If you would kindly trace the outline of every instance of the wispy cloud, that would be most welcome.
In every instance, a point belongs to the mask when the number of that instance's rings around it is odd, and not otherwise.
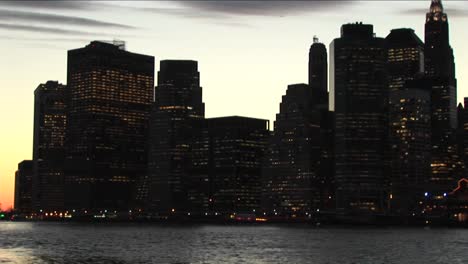
[[[445,13],[447,13],[449,17],[468,17],[468,9],[463,9],[457,8],[459,9],[451,8],[444,8]],[[410,9],[403,11],[403,14],[412,15],[420,15],[426,13],[430,9],[426,8],[413,8],[411,9]]]
[[[319,1],[241,1],[220,0],[216,1],[177,1],[180,5],[200,11],[204,11],[217,14],[249,16],[285,16],[316,12],[320,12],[326,10],[338,10],[356,2],[354,1],[325,1],[327,0]]]
[[[18,0],[16,1],[0,1],[0,6],[11,7],[15,7],[31,9],[41,9],[64,10],[91,10],[95,8],[94,3],[90,1],[86,1],[66,0],[67,1],[59,0],[55,0],[43,1],[45,0],[27,1]]]
[[[72,35],[95,36],[108,36],[108,34],[104,34],[96,33],[85,31],[69,29],[65,29],[50,27],[42,26],[20,25],[14,24],[0,23],[0,29],[11,31],[21,31],[37,33],[49,33],[63,35]]]
[[[112,28],[129,29],[133,29],[134,27],[126,25],[115,23],[106,22],[98,20],[72,16],[59,15],[44,13],[32,12],[28,12],[13,10],[8,10],[0,9],[0,21],[12,21],[16,22],[19,21],[27,22],[44,23],[50,23],[58,25],[72,25],[93,27]]]
[[[88,38],[77,38],[69,37],[71,38],[63,37],[26,37],[18,36],[4,35],[0,35],[0,38],[4,40],[20,41],[37,42],[85,42],[89,42],[93,40],[92,37]]]
[[[236,1],[226,0],[219,0],[215,1],[171,1],[172,7],[155,7],[150,5],[143,7],[130,7],[136,10],[154,13],[154,14],[174,16],[184,18],[201,20],[216,25],[243,27],[250,27],[249,23],[241,19],[246,16],[257,16],[286,17],[292,15],[297,15],[307,13],[320,12],[326,10],[337,10],[357,2],[353,1],[267,1],[246,1],[240,0]]]

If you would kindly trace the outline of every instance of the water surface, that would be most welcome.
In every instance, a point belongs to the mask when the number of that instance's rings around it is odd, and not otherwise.
[[[358,264],[415,263],[468,263],[468,229],[382,228],[342,228],[326,227],[316,228],[308,226],[230,225],[196,225],[187,227],[171,225],[129,224],[95,224],[36,222],[0,222],[0,263],[146,263],[270,263]]]

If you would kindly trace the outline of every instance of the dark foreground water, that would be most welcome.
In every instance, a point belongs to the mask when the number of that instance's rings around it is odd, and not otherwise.
[[[205,226],[201,225],[187,227],[175,226],[127,224],[96,224],[0,222],[0,263],[226,263],[310,263],[325,264],[370,263],[374,264],[385,263],[468,263],[468,229],[383,228],[315,228],[307,226]]]

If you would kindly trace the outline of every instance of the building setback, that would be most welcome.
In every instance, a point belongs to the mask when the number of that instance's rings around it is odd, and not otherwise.
[[[142,196],[147,202],[147,206],[150,210],[165,213],[174,211],[181,212],[189,210],[187,194],[187,187],[189,178],[190,154],[194,131],[198,121],[204,119],[204,104],[202,100],[202,89],[199,78],[198,65],[197,61],[183,60],[166,60],[160,62],[160,70],[158,74],[158,85],[155,91],[155,101],[152,108],[149,142],[148,179],[148,192]]]
[[[65,142],[65,133],[67,121],[66,106],[66,86],[55,81],[48,81],[44,84],[40,84],[35,91],[34,116],[33,158],[34,166],[33,189],[33,208],[37,211],[43,210],[48,211],[60,210],[64,208],[64,173],[63,168],[65,152],[64,146]]]
[[[132,207],[136,191],[136,182],[144,177],[146,172],[147,152],[146,144],[151,103],[153,99],[154,75],[154,57],[127,52],[123,43],[109,43],[94,41],[85,47],[68,51],[67,96],[67,110],[68,116],[66,133],[65,204],[67,209],[97,209],[127,210]]]
[[[390,197],[389,206],[393,214],[404,216],[420,215],[421,211],[420,201],[424,199],[424,195],[430,175],[430,153],[431,149],[430,138],[431,133],[430,112],[431,103],[430,98],[430,84],[427,79],[423,77],[424,71],[424,45],[412,29],[395,29],[386,37],[388,57],[389,113],[389,121],[388,126],[389,130],[390,186]]]
[[[319,171],[322,156],[321,141],[321,111],[317,108],[319,96],[313,97],[321,93],[317,90],[312,90],[310,86],[305,84],[289,85],[280,105],[280,111],[277,115],[265,162],[263,174],[263,203],[266,210],[270,214],[274,212],[281,215],[305,215],[312,211],[321,208],[323,192],[326,188]]]
[[[269,134],[269,121],[260,119],[235,116],[205,119],[199,133],[194,139],[191,154],[191,164],[190,179],[188,191],[192,212],[200,214],[206,213],[213,214],[252,213],[260,208],[261,178],[262,164]]]
[[[33,160],[24,160],[18,164],[18,168],[15,174],[15,180],[14,203],[14,207],[15,211],[19,213],[23,213],[27,214],[31,212],[32,208],[32,200],[33,166]]]
[[[341,29],[341,37],[334,40],[330,46],[330,109],[335,113],[335,163],[336,204],[338,210],[343,212],[360,211],[371,213],[382,212],[386,207],[385,201],[387,197],[386,188],[385,157],[387,85],[386,67],[387,57],[384,39],[375,37],[372,25],[356,24],[343,25]]]

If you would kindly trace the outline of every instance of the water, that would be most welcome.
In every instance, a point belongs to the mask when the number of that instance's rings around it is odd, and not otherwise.
[[[358,264],[365,263],[379,264],[388,263],[468,263],[468,229],[383,228],[315,228],[307,226],[231,226],[206,226],[200,225],[187,227],[140,224],[89,224],[40,222],[36,223],[24,222],[0,222],[0,263],[161,263],[253,263],[257,264],[268,263]]]

